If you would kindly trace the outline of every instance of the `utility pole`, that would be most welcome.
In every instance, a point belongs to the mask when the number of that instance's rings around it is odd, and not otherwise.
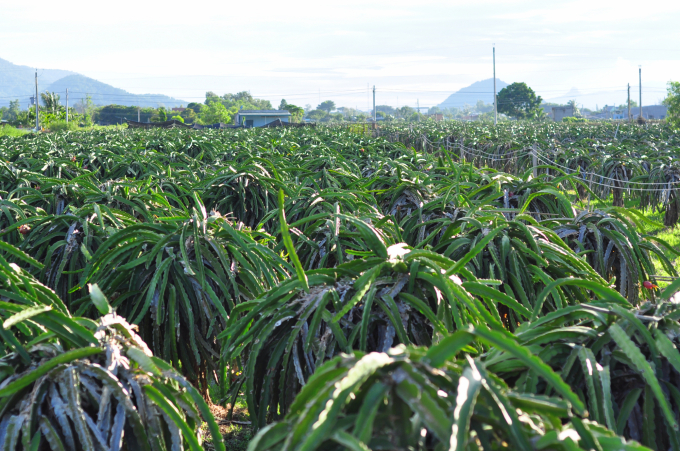
[[[419,99],[417,99],[417,107],[418,114],[417,116],[419,122],[420,120],[420,114]]]
[[[66,88],[66,121],[67,125],[69,121],[68,101],[68,88]]]
[[[39,114],[38,112],[39,108],[38,83],[38,79],[37,70],[36,68],[35,77],[35,96],[36,102],[35,100],[36,116],[36,131],[40,130],[39,129]]]
[[[142,108],[138,107],[138,122],[141,122],[141,109]]]
[[[375,95],[376,91],[375,88],[375,84],[373,87],[373,113],[374,124],[378,123],[377,122],[377,116],[375,100]]]
[[[630,86],[629,82],[627,87],[628,99],[628,119],[630,123],[631,117],[631,112],[630,93]]]
[[[497,125],[497,98],[496,93],[497,95],[496,84],[495,63],[495,44],[494,42],[493,49],[493,74],[494,82],[493,86],[494,94],[494,125]]]
[[[644,117],[642,115],[642,94],[641,75],[641,66],[639,66],[639,100],[640,118]]]

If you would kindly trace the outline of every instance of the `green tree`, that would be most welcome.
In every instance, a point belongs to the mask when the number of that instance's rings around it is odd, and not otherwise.
[[[163,122],[167,121],[167,112],[165,108],[166,107],[159,107],[158,111],[159,121],[159,122]]]
[[[319,121],[325,118],[328,114],[329,113],[325,111],[320,109],[317,109],[310,112],[309,112],[307,116],[312,120],[317,121]]]
[[[201,121],[205,124],[224,123],[228,123],[231,121],[231,117],[226,107],[220,102],[211,102],[203,111],[200,116]]]
[[[286,109],[287,101],[284,99],[281,100],[281,101],[278,109],[281,110]]]
[[[398,112],[397,111],[396,109],[390,106],[386,105],[380,105],[376,106],[376,111],[379,112],[383,112],[389,115],[394,115]]]
[[[19,101],[18,99],[14,101],[10,101],[9,106],[4,112],[2,116],[2,119],[6,120],[11,123],[13,123],[17,121],[19,114],[21,110]]]
[[[182,116],[178,115],[176,115],[171,117],[171,120],[175,120],[183,123],[185,122]]]
[[[246,109],[265,109],[269,110],[273,109],[270,100],[258,99],[254,98],[248,91],[244,91],[234,94],[226,94],[222,96],[221,101],[227,109],[234,107]]]
[[[206,98],[205,105],[209,105],[214,102],[218,101],[222,98],[215,93],[209,90],[206,94]]]
[[[516,82],[504,88],[499,92],[497,97],[498,107],[498,112],[520,119],[535,117],[542,101],[541,97],[536,95],[534,91],[524,83]]]
[[[186,109],[180,113],[180,115],[185,123],[190,124],[194,123],[198,118],[198,116],[195,111],[191,108]]]
[[[668,107],[667,122],[677,127],[680,126],[680,82],[668,82],[667,91],[667,97],[663,100],[662,104]]]
[[[60,96],[54,92],[45,91],[45,92],[40,94],[43,104],[46,110],[51,113],[56,115],[59,111],[60,103],[59,105]]]
[[[400,108],[397,111],[398,116],[405,119],[409,119],[413,114],[415,111],[414,109],[408,106],[404,106]]]
[[[304,108],[291,104],[285,103],[284,105],[285,100],[282,100],[282,103],[279,108],[287,111],[291,113],[291,122],[300,122],[304,114]]]
[[[328,100],[323,102],[317,106],[317,110],[322,110],[328,113],[329,113],[335,109],[335,104],[332,100]]]
[[[581,115],[578,105],[575,99],[574,99],[567,101],[567,106],[573,108],[573,113],[574,117],[580,117]]]

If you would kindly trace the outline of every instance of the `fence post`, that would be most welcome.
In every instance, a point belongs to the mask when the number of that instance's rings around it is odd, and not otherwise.
[[[532,149],[532,153],[533,173],[533,178],[537,178],[537,151],[536,144],[533,144]]]
[[[465,152],[462,140],[461,139],[460,146],[460,152],[461,160],[464,164],[465,162]]]

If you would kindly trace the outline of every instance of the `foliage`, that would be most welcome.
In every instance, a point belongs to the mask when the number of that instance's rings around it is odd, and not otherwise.
[[[180,113],[181,119],[182,117],[182,122],[189,124],[191,124],[197,121],[198,117],[198,116],[194,110],[190,108],[186,108],[185,110]]]
[[[15,123],[18,119],[19,114],[21,110],[20,104],[18,99],[9,102],[9,108],[4,111],[2,116],[0,119],[6,120],[12,124]]]
[[[325,110],[317,109],[316,110],[310,111],[307,115],[310,119],[315,121],[319,121],[327,117],[329,115],[328,114]]]
[[[158,110],[158,120],[159,122],[163,122],[167,121],[167,112],[165,108],[164,107],[160,107]]]
[[[216,101],[208,104],[207,107],[203,108],[200,118],[202,123],[206,124],[223,123],[227,123],[231,122],[232,118],[230,114],[227,110],[223,103]]]
[[[49,123],[48,127],[50,131],[57,132],[70,131],[74,131],[78,129],[77,121],[76,123],[74,118],[70,118],[70,120],[68,123],[64,120],[57,120]]]
[[[542,101],[541,97],[536,95],[534,91],[524,83],[516,82],[502,89],[497,96],[498,108],[498,112],[520,119],[532,117],[540,109],[540,105]]]
[[[662,103],[668,107],[668,111],[667,122],[672,124],[676,127],[680,127],[680,82],[676,82],[670,81],[667,88],[667,96]]]
[[[588,119],[576,117],[563,117],[562,120],[562,122],[571,123],[581,123],[588,122]]]
[[[521,365],[520,360],[533,366],[540,360],[504,337],[481,327],[459,332],[429,349],[399,346],[384,353],[355,351],[338,356],[320,368],[298,396],[285,419],[261,430],[248,447],[250,451],[284,449],[288,446],[309,450],[374,449],[501,449],[495,445],[503,443],[511,449],[632,450],[648,450],[634,442],[628,442],[598,423],[573,416],[572,410],[576,408],[558,397],[538,396],[510,386],[489,369],[490,365],[469,356],[462,356],[456,361],[447,361],[442,355],[452,355],[474,339],[494,345],[506,339],[507,357]],[[559,390],[566,387],[557,374],[543,367],[549,384]]]
[[[192,409],[168,372],[171,364],[205,396],[212,381],[214,399],[223,404],[245,394],[253,426],[261,430],[252,449],[352,447],[446,449],[454,436],[457,449],[493,449],[499,442],[518,449],[643,449],[629,438],[655,449],[676,449],[679,400],[678,304],[666,301],[679,284],[662,293],[656,286],[652,258],[663,260],[666,244],[643,230],[650,222],[639,212],[618,207],[591,208],[591,200],[603,205],[611,197],[669,211],[679,138],[670,125],[508,122],[500,125],[430,121],[410,125],[393,121],[377,130],[358,124],[276,129],[176,130],[102,129],[0,138],[0,246],[10,274],[25,277],[3,291],[1,308],[21,297],[35,299],[28,310],[3,315],[3,352],[14,357],[18,370],[38,368],[47,350],[34,347],[59,344],[64,353],[92,347],[83,341],[115,313],[135,326],[156,357],[146,355],[160,372],[130,356],[129,339],[111,338],[131,367],[116,375],[123,385],[148,378],[165,397],[148,399],[158,407],[169,444],[176,417],[162,412],[172,403],[191,431]],[[76,358],[72,373],[86,382],[77,386],[83,411],[96,422],[90,388],[101,395],[104,385],[78,369],[85,360]],[[44,329],[43,319],[57,317],[73,320],[67,328]],[[222,97],[210,95],[204,110],[225,108]],[[88,362],[106,365],[106,353],[94,354]],[[101,293],[88,294],[88,284],[96,284]],[[649,183],[643,196],[634,183]],[[534,169],[531,149],[540,161]],[[676,270],[665,260],[670,275]]]
[[[108,105],[97,109],[94,111],[94,121],[109,124],[117,124],[125,120],[131,120],[138,121],[138,117],[141,122],[150,122],[152,116],[156,115],[156,109],[147,107],[141,108],[133,106]]]
[[[57,114],[61,106],[59,103],[60,95],[53,92],[45,92],[40,94],[44,106],[47,111],[53,114]]]
[[[291,117],[292,122],[300,122],[304,114],[304,108],[291,104],[287,103],[283,98],[278,109],[283,109],[290,112],[292,116]]]
[[[92,300],[103,316],[96,321],[71,316],[57,296],[26,273],[0,255],[0,273],[5,300],[0,304],[3,342],[0,351],[1,385],[0,394],[0,442],[6,450],[23,449],[45,450],[50,449],[160,449],[186,447],[196,450],[200,449],[202,421],[207,421],[217,449],[224,449],[214,420],[205,402],[194,388],[170,366],[152,355],[147,346],[124,319],[112,313],[107,301],[96,286],[89,287]],[[3,248],[5,255],[19,256],[34,265],[40,265],[9,245]]]
[[[328,100],[323,102],[317,106],[317,110],[321,110],[327,112],[325,113],[329,113],[335,109],[335,104],[332,100]]]
[[[8,125],[4,125],[6,126],[0,126],[0,137],[6,136],[11,137],[18,137],[23,135],[27,133],[27,131],[19,129],[16,128]]]

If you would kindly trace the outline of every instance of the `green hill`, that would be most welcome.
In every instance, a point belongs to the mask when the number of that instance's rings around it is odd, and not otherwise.
[[[126,91],[73,72],[65,70],[43,69],[38,69],[38,87],[40,92],[50,91],[58,93],[61,97],[60,102],[65,104],[65,90],[69,88],[69,105],[74,105],[89,94],[96,105],[107,105],[114,104],[126,106],[155,107],[164,106],[169,108],[187,104],[188,102],[160,94],[133,94]],[[32,96],[35,92],[35,69],[27,66],[16,65],[4,59],[0,59],[0,107],[9,105],[9,101],[19,100],[22,109],[26,109]]]
[[[35,68],[26,66],[16,65],[6,60],[0,58],[0,106],[8,106],[10,101],[19,100],[23,109],[27,108],[30,97],[34,95],[35,89]],[[74,74],[74,72],[64,70],[42,69],[38,69],[39,81],[39,88],[43,91],[42,87],[47,86],[64,77]]]
[[[69,104],[72,105],[89,95],[96,105],[108,105],[112,104],[128,106],[153,107],[164,106],[169,108],[187,104],[187,101],[180,100],[161,94],[133,94],[126,91],[98,81],[94,79],[78,74],[73,74],[60,79],[45,88],[46,90],[56,92],[61,94],[61,102],[64,103],[65,97],[64,93],[68,87],[69,91]]]

